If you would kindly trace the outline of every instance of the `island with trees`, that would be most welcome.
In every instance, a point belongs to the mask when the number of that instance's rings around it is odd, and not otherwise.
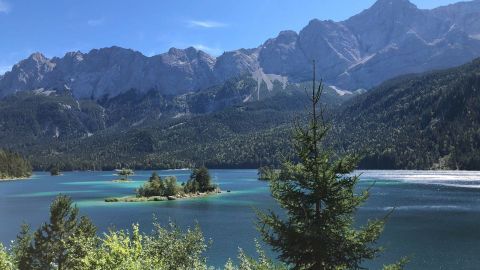
[[[29,162],[19,155],[19,154],[1,149],[0,150],[0,180],[9,180],[22,179],[29,178],[32,174],[32,168]]]
[[[104,200],[107,202],[134,202],[157,201],[161,201],[183,199],[203,197],[221,193],[220,189],[217,185],[213,184],[208,169],[205,167],[194,168],[187,183],[178,184],[176,176],[167,176],[163,178],[156,172],[153,172],[149,179],[146,183],[136,190],[136,194],[133,196],[119,197],[108,198]]]
[[[113,182],[128,182],[132,181],[128,179],[129,176],[134,175],[134,171],[130,169],[125,168],[121,168],[123,169],[117,170],[117,175],[121,178],[113,180]]]
[[[49,171],[50,171],[51,176],[57,176],[61,175],[61,173],[60,169],[58,165],[53,165],[51,166]]]

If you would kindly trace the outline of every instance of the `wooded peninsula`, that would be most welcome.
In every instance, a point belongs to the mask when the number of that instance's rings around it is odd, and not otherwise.
[[[29,162],[23,158],[23,157],[16,153],[0,149],[0,180],[11,180],[29,178],[32,174],[32,168]]]

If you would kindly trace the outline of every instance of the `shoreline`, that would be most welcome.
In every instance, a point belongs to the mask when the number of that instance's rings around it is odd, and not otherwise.
[[[33,177],[31,176],[27,177],[23,177],[11,178],[0,178],[0,182],[18,181],[27,180],[31,179]]]
[[[172,196],[162,196],[140,197],[136,197],[135,195],[120,197],[115,197],[105,198],[104,201],[109,203],[122,202],[145,202],[162,201],[185,200],[200,198],[207,197],[223,193],[220,189],[218,189],[213,191],[201,193],[180,194]]]
[[[112,180],[112,182],[117,183],[130,183],[134,181],[130,180],[127,180],[116,179]]]
[[[475,170],[476,169],[468,170],[444,169],[365,169],[357,168],[354,172],[373,171],[407,171],[430,172],[480,172],[480,168]],[[181,171],[190,170],[185,168],[175,169],[152,169],[149,168],[145,169],[141,169],[135,170],[140,172],[145,171],[143,172],[158,171]],[[97,172],[111,172],[114,170],[65,170],[61,172],[65,172],[70,173],[75,172],[94,173]],[[226,168],[222,167],[216,168],[218,167],[213,167],[209,170],[258,170],[258,168],[242,168],[236,167]],[[48,171],[42,170],[33,170],[33,172],[38,173],[45,173]],[[116,175],[115,173],[111,175]]]

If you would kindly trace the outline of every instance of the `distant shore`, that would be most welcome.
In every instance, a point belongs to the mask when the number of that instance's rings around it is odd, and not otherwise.
[[[31,176],[27,177],[12,177],[0,178],[0,182],[16,181],[27,180],[31,179]]]
[[[221,189],[216,189],[216,190],[208,192],[200,193],[196,193],[180,194],[172,196],[161,196],[141,197],[131,196],[106,198],[104,202],[141,202],[158,201],[181,200],[186,200],[190,199],[206,197],[216,195],[222,193]]]

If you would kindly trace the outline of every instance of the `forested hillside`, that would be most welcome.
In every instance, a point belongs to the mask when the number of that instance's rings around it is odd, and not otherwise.
[[[346,103],[342,113],[337,115],[333,126],[335,147],[339,151],[356,151],[366,156],[360,165],[364,168],[387,169],[480,169],[480,58],[462,67],[416,76],[408,76],[389,81],[377,88]]]
[[[259,164],[268,164],[277,163],[282,160],[284,153],[288,154],[291,150],[289,141],[291,120],[300,113],[297,108],[303,108],[305,98],[298,93],[296,98],[286,94],[277,96],[265,102],[255,102],[210,114],[182,117],[153,122],[133,128],[123,130],[119,128],[108,129],[92,136],[57,142],[50,144],[44,143],[30,146],[27,152],[35,168],[42,169],[48,168],[51,163],[60,164],[65,170],[74,169],[108,169],[119,168],[123,166],[135,168],[157,168],[188,167],[194,165],[206,165],[210,167],[255,167]]]

